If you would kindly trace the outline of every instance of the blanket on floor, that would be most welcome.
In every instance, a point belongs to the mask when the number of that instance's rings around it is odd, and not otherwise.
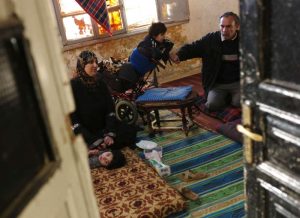
[[[147,164],[132,150],[126,147],[123,151],[127,160],[127,165],[119,169],[109,170],[102,168],[95,169],[91,171],[94,188],[101,218],[113,218],[117,217],[122,218],[134,217],[141,218],[160,218],[165,217],[176,212],[182,211],[186,207],[185,200],[175,189],[168,185],[166,181],[161,178],[152,167]]]

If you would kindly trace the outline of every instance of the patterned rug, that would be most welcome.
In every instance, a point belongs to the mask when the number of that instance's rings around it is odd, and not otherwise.
[[[147,132],[139,132],[139,138],[141,139],[154,141],[163,147],[163,163],[170,165],[172,174],[164,179],[172,186],[184,185],[182,186],[187,187],[199,195],[199,199],[195,201],[188,201],[188,209],[175,215],[169,216],[178,218],[181,217],[235,217],[237,218],[245,216],[244,207],[243,163],[242,150],[242,145],[227,138],[217,133],[205,130],[195,126],[190,131],[187,138],[182,131],[164,132],[162,134],[158,134],[153,138],[149,138]],[[195,172],[205,172],[209,175],[206,179],[190,182],[184,182],[180,180],[179,175],[186,170],[192,170]]]
[[[171,214],[181,211],[186,207],[185,199],[173,188],[157,174],[155,170],[139,157],[137,156],[136,152],[128,148],[124,148],[122,152],[123,152],[127,160],[127,164],[123,167],[112,170],[108,170],[104,168],[98,168],[91,170],[92,179],[96,198],[99,209],[100,218],[159,218],[166,217]]]

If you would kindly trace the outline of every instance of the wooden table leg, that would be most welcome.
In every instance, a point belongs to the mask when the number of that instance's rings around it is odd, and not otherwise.
[[[188,131],[187,122],[185,115],[185,107],[183,107],[179,110],[181,110],[182,117],[182,121],[183,131],[184,131],[186,136],[188,135]]]
[[[154,131],[152,127],[151,119],[150,112],[152,111],[146,111],[147,118],[147,122],[149,130],[149,132],[151,135]]]
[[[160,128],[161,127],[160,123],[160,119],[159,112],[158,110],[154,110],[156,123],[157,127]]]
[[[192,105],[188,106],[188,115],[192,123],[194,123],[193,120],[192,109]]]
[[[145,120],[145,112],[143,111],[138,110],[138,113],[142,120],[144,127],[147,123],[147,120]]]

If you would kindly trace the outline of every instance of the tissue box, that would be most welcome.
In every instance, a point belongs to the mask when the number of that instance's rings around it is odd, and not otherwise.
[[[162,147],[160,146],[158,146],[152,149],[144,149],[144,155],[146,159],[155,159],[153,156],[153,154],[156,153],[152,151],[156,151],[158,154],[160,159],[161,157],[162,159]]]
[[[160,176],[167,176],[171,174],[171,171],[170,166],[164,164],[154,159],[150,159],[149,161],[152,167],[154,167],[154,168]]]

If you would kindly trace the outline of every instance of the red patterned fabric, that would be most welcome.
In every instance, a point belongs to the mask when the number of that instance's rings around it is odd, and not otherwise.
[[[217,112],[211,112],[206,108],[205,104],[206,100],[204,96],[199,96],[197,101],[196,103],[200,110],[209,115],[213,117],[215,117],[221,120],[226,123],[226,122],[230,122],[241,118],[241,108],[237,108],[229,106],[222,110]]]
[[[142,218],[161,218],[183,210],[186,206],[184,198],[173,188],[156,173],[156,171],[140,158],[133,151],[126,147],[123,151],[127,160],[127,165],[119,169],[109,170],[102,168],[95,169],[91,171],[94,188],[101,218],[112,218],[116,217],[123,218],[133,217]]]
[[[239,131],[238,133],[236,126],[239,124],[241,124],[241,119],[239,119],[229,122],[220,124],[217,128],[217,132],[218,132],[223,135],[224,135],[233,140],[237,142],[243,143],[242,142],[242,135]]]
[[[241,142],[242,138],[241,134],[236,130],[236,126],[241,120],[241,109],[239,108],[228,107],[221,111],[217,112],[209,112],[205,105],[206,100],[204,95],[204,91],[202,87],[201,78],[201,74],[195,74],[190,76],[183,78],[163,84],[162,83],[162,87],[192,85],[194,91],[198,93],[199,97],[197,102],[198,110],[193,111],[194,121],[195,122],[206,129],[213,131],[218,132],[238,142]]]
[[[100,25],[111,35],[112,35],[111,30],[108,13],[106,5],[106,0],[76,0],[79,5],[92,17],[93,17],[96,22]]]

